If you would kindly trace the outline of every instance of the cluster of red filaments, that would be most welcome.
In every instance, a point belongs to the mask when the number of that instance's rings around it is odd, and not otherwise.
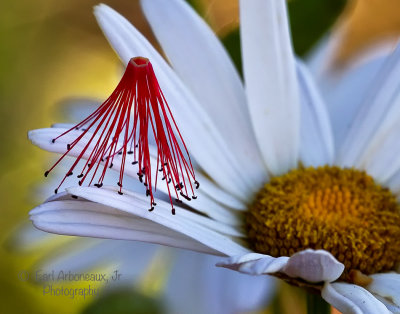
[[[128,155],[133,155],[135,160],[130,163],[139,166],[137,175],[146,188],[146,194],[150,199],[150,211],[154,209],[155,201],[152,186],[157,187],[158,173],[162,174],[162,180],[165,180],[172,208],[172,213],[176,214],[173,205],[173,198],[180,202],[180,196],[187,200],[196,199],[194,188],[199,188],[188,151],[166,100],[159,85],[151,64],[147,58],[136,57],[131,59],[119,84],[109,98],[94,112],[81,122],[52,140],[53,143],[58,139],[75,130],[83,131],[76,139],[67,145],[67,150],[61,157],[45,174],[46,177],[68,153],[86,136],[87,141],[69,170],[55,191],[56,193],[68,176],[72,175],[79,161],[85,156],[86,162],[78,177],[80,186],[88,179],[90,185],[97,181],[94,185],[101,188],[107,169],[112,168],[114,159],[118,154],[121,159],[118,184],[119,188],[118,193],[122,195],[123,178]],[[152,182],[152,172],[151,159],[155,157],[150,155],[149,144],[149,130],[151,130],[156,143],[156,166],[155,182]],[[99,171],[101,176],[95,177]]]

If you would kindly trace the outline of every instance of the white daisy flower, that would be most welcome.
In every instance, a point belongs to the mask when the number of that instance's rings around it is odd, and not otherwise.
[[[157,200],[157,210],[148,213],[148,200],[141,194],[124,190],[120,196],[113,187],[71,187],[63,194],[53,197],[32,211],[30,217],[37,228],[50,232],[95,237],[153,242],[218,255],[231,257],[218,265],[252,275],[273,275],[321,294],[324,299],[344,313],[387,313],[400,311],[398,266],[400,259],[400,212],[396,196],[399,192],[400,164],[397,150],[399,86],[400,47],[388,59],[350,122],[343,106],[343,122],[328,115],[325,105],[306,68],[295,60],[290,40],[285,1],[242,0],[240,10],[245,89],[221,45],[202,20],[182,1],[142,0],[143,9],[174,70],[125,19],[103,4],[96,8],[96,16],[110,42],[126,64],[133,55],[147,56],[152,62],[161,87],[195,160],[196,178],[201,184],[195,201],[183,201],[186,207],[175,205],[177,215],[171,216],[169,203]],[[64,153],[66,145],[74,140],[74,136],[65,136],[53,143],[53,139],[67,129],[54,128],[31,131],[29,137],[35,144],[49,151]],[[138,170],[126,166],[124,174],[134,176]],[[122,161],[116,158],[114,165],[118,168]],[[338,139],[336,129],[342,130]]]
[[[214,267],[219,258],[214,256],[183,250],[132,241],[83,238],[74,238],[73,241],[57,246],[57,252],[41,250],[41,258],[30,268],[33,275],[38,269],[43,273],[70,271],[74,273],[84,273],[100,267],[117,271],[121,274],[121,278],[104,286],[104,290],[110,291],[124,287],[130,288],[133,286],[138,292],[163,300],[164,310],[168,313],[238,313],[258,310],[266,306],[274,295],[276,281],[271,277],[250,276]],[[13,247],[22,252],[33,250],[37,251],[47,243],[56,240],[52,234],[46,233],[29,226],[24,226],[14,234],[12,239]],[[66,113],[71,120],[82,120],[99,106],[99,102],[92,99],[71,99],[63,102],[63,107],[67,108]],[[57,173],[51,177],[49,182],[38,189],[37,193],[45,197],[58,185],[75,161],[71,158],[57,168]],[[128,178],[124,183],[124,188],[139,193],[143,193],[143,184],[136,179]],[[118,174],[111,172],[105,178],[104,185],[111,185],[118,181]],[[198,284],[188,289],[186,279],[189,272]],[[74,185],[76,179],[69,177],[66,185]],[[53,127],[69,127],[71,124],[54,124]],[[168,203],[167,195],[161,195],[162,199]]]

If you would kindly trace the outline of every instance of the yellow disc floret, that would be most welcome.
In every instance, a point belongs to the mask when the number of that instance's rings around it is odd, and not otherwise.
[[[364,274],[371,274],[395,269],[400,261],[400,208],[395,197],[390,190],[379,185],[365,172],[353,169],[343,169],[336,167],[325,166],[318,168],[302,168],[291,171],[283,176],[272,178],[270,182],[264,186],[247,212],[246,221],[249,245],[257,252],[275,256],[290,256],[297,252],[307,248],[327,250],[346,266],[341,279],[351,281],[351,273],[358,271]]]

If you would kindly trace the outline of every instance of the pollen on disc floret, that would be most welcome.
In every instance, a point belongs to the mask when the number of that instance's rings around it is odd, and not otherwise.
[[[342,169],[338,167],[325,166],[317,168],[301,168],[291,171],[285,175],[274,178],[260,190],[246,215],[246,224],[249,244],[255,251],[273,256],[290,256],[297,252],[308,248],[317,249],[323,249],[329,252],[345,265],[345,270],[340,279],[352,282],[354,272],[369,274],[393,270],[397,267],[400,261],[400,207],[395,197],[390,190],[377,184],[372,177],[361,171],[353,169]]]

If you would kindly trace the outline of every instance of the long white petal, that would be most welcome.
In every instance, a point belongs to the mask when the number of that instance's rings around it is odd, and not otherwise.
[[[285,0],[240,0],[241,34],[245,82],[250,112],[257,140],[268,169],[275,175],[285,173],[290,169],[297,166],[299,151],[299,136],[300,102],[294,55],[292,49],[290,38]]]
[[[176,207],[176,215],[171,215],[170,211],[171,205],[158,199],[156,208],[152,212],[148,212],[149,204],[149,200],[143,195],[127,191],[123,191],[124,195],[119,195],[114,188],[108,188],[104,187],[100,189],[88,187],[77,187],[68,189],[69,193],[76,195],[97,203],[116,208],[121,211],[146,219],[191,237],[207,245],[215,246],[221,248],[221,252],[227,255],[233,255],[238,251],[249,251],[238,244],[229,237],[222,234],[230,234],[233,236],[239,236],[238,232],[233,228],[213,220],[188,211],[182,208]]]
[[[196,191],[199,198],[190,202],[183,200],[184,203],[216,219],[230,224],[237,225],[238,221],[237,216],[230,210],[217,201],[221,190],[213,188],[211,183],[207,184],[208,179],[203,176],[199,176],[201,184],[200,189]],[[63,153],[66,151],[67,144],[71,142],[80,135],[80,131],[74,130],[52,143],[52,139],[65,132],[68,129],[49,128],[51,129],[44,129],[34,130],[29,132],[29,137],[33,143],[43,149],[54,152]],[[133,154],[126,156],[126,166],[124,170],[124,174],[133,178],[137,179],[138,165],[132,165],[134,158]],[[75,157],[79,156],[81,152],[87,144],[91,136],[90,134],[86,134],[68,154]],[[157,168],[157,161],[156,157],[152,157],[152,182],[155,183],[155,177],[158,172]],[[121,164],[121,157],[117,154],[113,161],[113,169],[119,171]],[[91,152],[97,140],[93,140],[81,158],[89,158]],[[159,178],[159,182],[157,188],[168,195],[168,189],[166,183]],[[208,188],[208,193],[202,193],[203,183],[205,184],[205,188]],[[214,194],[214,198],[209,197],[209,194]],[[135,186],[136,191],[139,187]],[[76,167],[80,170],[82,168]],[[223,195],[220,196],[224,199]]]
[[[213,246],[220,244],[224,252],[230,249],[246,250],[226,237],[183,217],[174,216],[175,220],[165,218],[166,214],[172,215],[161,209],[159,214],[150,213],[146,210],[148,206],[147,202],[129,199],[124,195],[126,205],[121,205],[123,201],[116,202],[112,196],[102,191],[103,195],[110,197],[111,203],[127,208],[129,207],[133,210],[124,211],[100,204],[90,202],[72,201],[57,201],[45,203],[31,211],[31,218],[35,226],[45,231],[54,233],[105,238],[128,240],[136,240],[184,248],[212,254],[225,254],[201,242],[209,243]],[[134,211],[142,212],[142,217],[129,213]],[[148,214],[155,214],[149,219],[143,218]],[[211,243],[210,236],[217,240]],[[109,191],[112,195],[116,193]]]
[[[370,293],[365,289],[356,285],[344,283],[326,283],[321,294],[324,299],[344,314],[390,314],[386,307]]]
[[[372,283],[365,288],[374,294],[375,294],[387,299],[391,300],[395,305],[400,306],[400,290],[399,292],[400,284],[400,274],[394,273],[382,273],[380,274],[376,274],[369,276],[373,279]]]
[[[301,126],[300,133],[301,137],[300,142],[300,160],[307,166],[319,166],[332,163],[334,158],[334,148],[333,135],[327,110],[324,102],[319,92],[311,75],[305,65],[304,66],[299,60],[297,63],[297,70],[299,81],[299,85],[301,93]]]
[[[236,157],[241,163],[247,179],[252,185],[255,192],[267,179],[267,174],[253,133],[246,101],[246,97],[242,83],[236,70],[222,44],[205,22],[195,12],[184,0],[171,0],[167,2],[160,0],[141,0],[143,10],[156,36],[174,69],[185,84],[205,109]]]
[[[146,56],[151,60],[155,72],[175,119],[186,142],[190,143],[189,148],[192,155],[202,168],[223,188],[242,199],[246,199],[251,191],[246,183],[245,174],[240,168],[240,164],[234,155],[230,153],[230,149],[208,115],[171,68],[151,45],[126,19],[104,4],[95,7],[95,15],[104,33],[125,64],[134,56]]]
[[[369,143],[373,137],[381,137],[387,123],[395,119],[399,119],[400,110],[394,106],[394,102],[400,89],[398,74],[400,70],[400,44],[392,55],[388,58],[369,92],[365,97],[365,102],[361,107],[356,117],[353,122],[346,138],[338,152],[338,163],[343,166],[357,166],[362,158],[367,148]]]

